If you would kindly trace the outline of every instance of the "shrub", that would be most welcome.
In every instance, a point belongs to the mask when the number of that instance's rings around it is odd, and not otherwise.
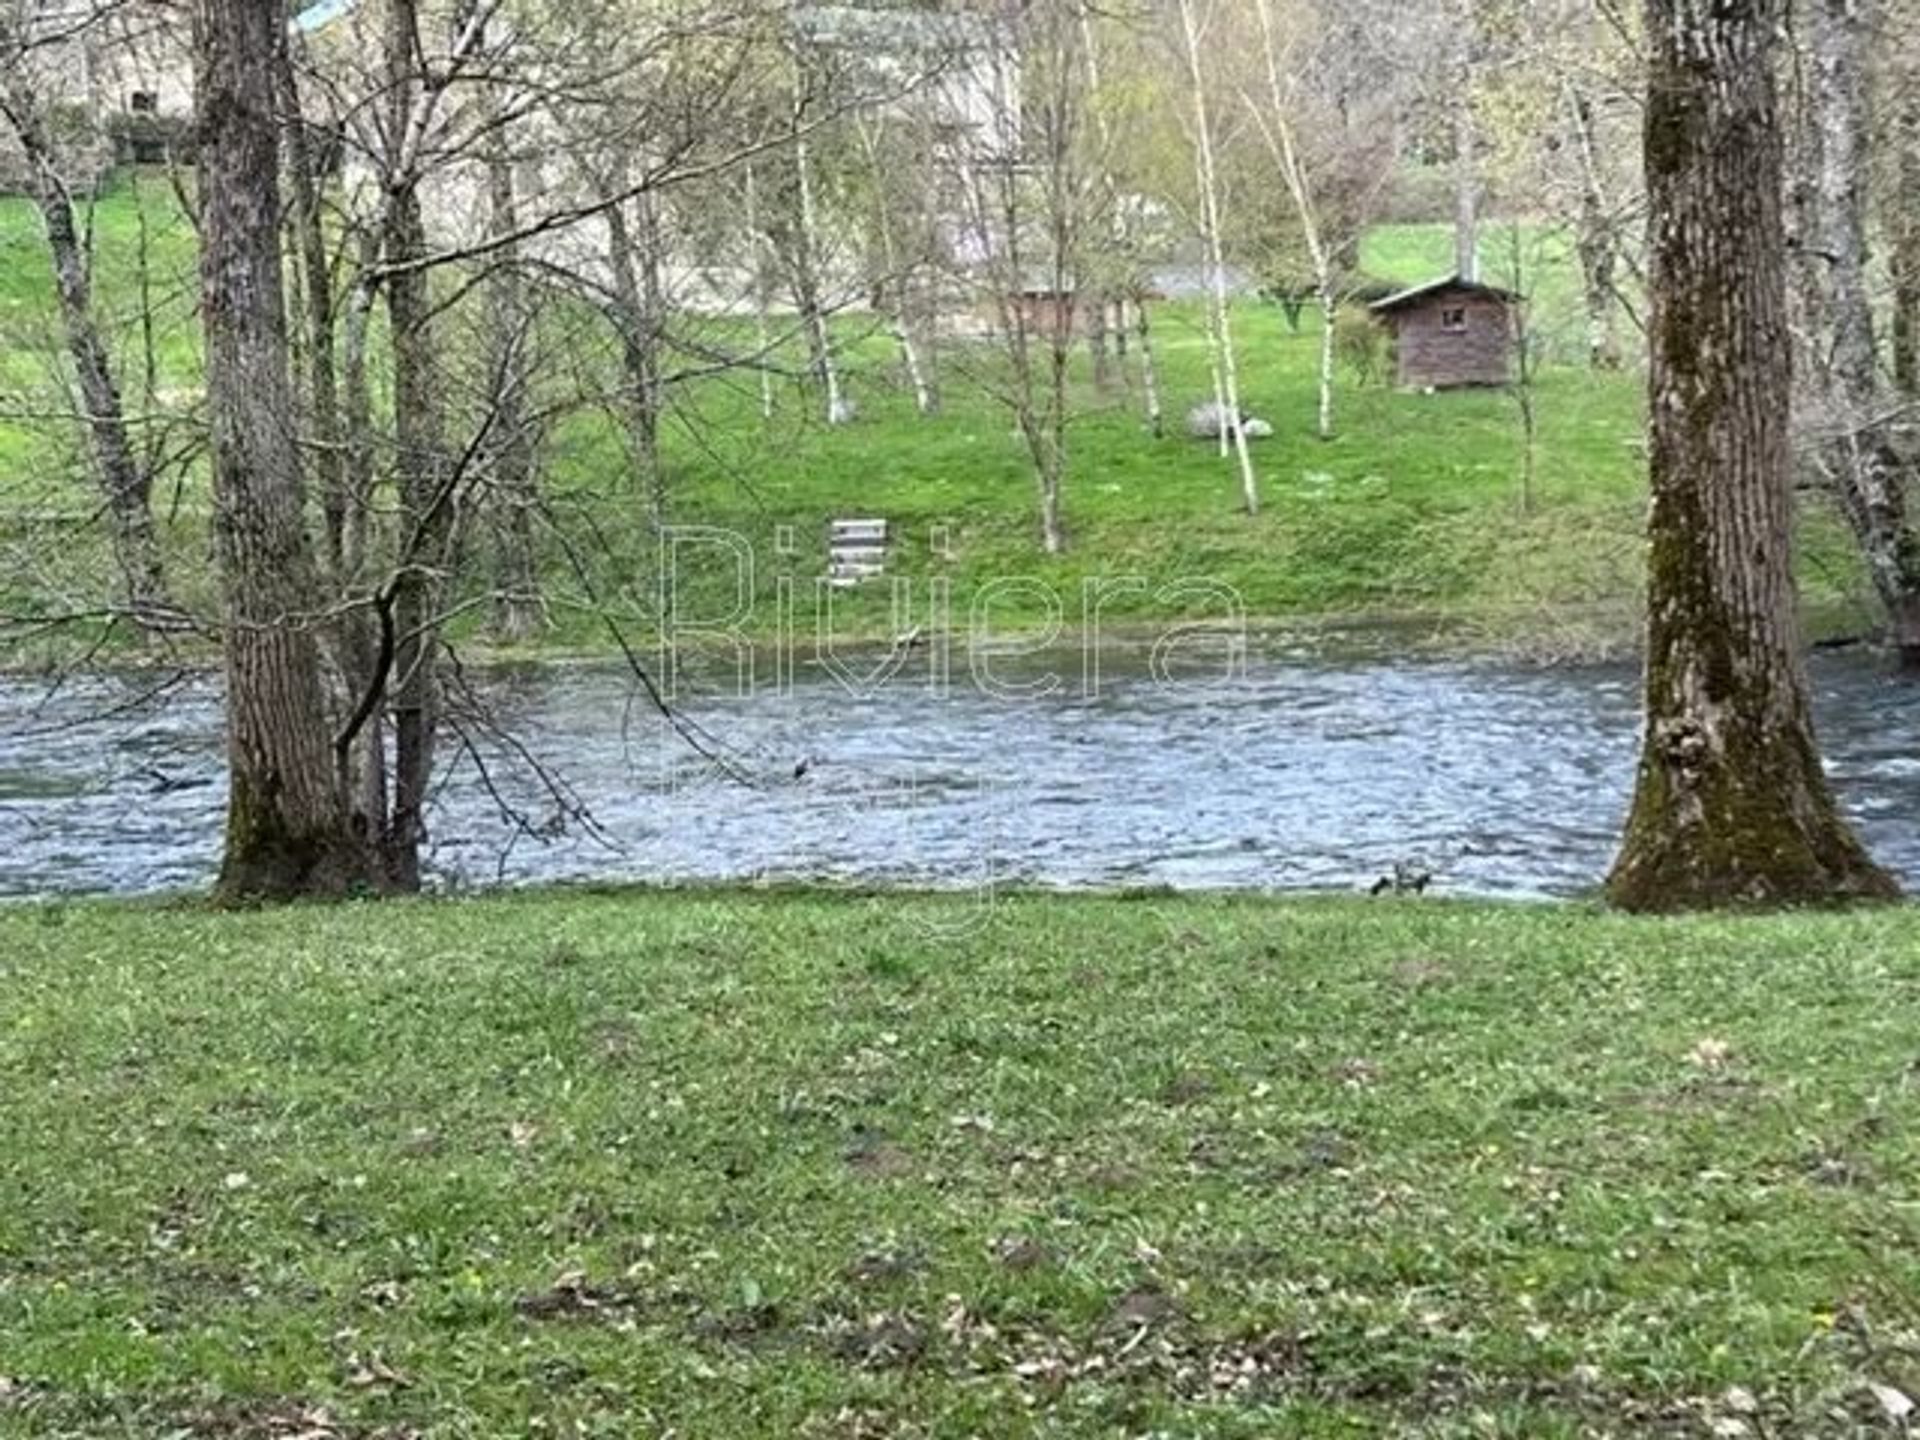
[[[1392,341],[1388,329],[1367,310],[1354,305],[1347,305],[1338,310],[1335,321],[1335,348],[1340,361],[1360,384],[1384,384],[1390,378],[1393,366]]]

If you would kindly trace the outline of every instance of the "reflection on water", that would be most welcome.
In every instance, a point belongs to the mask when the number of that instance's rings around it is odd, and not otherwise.
[[[483,684],[489,716],[563,782],[558,798],[477,715],[464,718],[449,743],[434,821],[433,871],[445,883],[488,884],[583,878],[689,880],[804,878],[947,885],[987,881],[1260,889],[1356,887],[1410,859],[1433,867],[1441,891],[1515,895],[1578,893],[1604,873],[1628,796],[1636,739],[1636,675],[1623,668],[1522,669],[1487,663],[1254,661],[1246,675],[1166,681],[1108,657],[1093,688],[1077,654],[1058,660],[1056,686],[1034,685],[1048,667],[1032,659],[993,696],[958,677],[944,696],[907,677],[860,696],[820,677],[775,694],[691,700],[685,709],[752,780],[728,779],[662,729],[623,670],[569,667],[497,673]],[[218,695],[208,681],[172,695],[163,708],[116,713],[137,683],[103,678],[48,698],[34,681],[0,679],[0,895],[156,891],[205,885],[215,864],[224,799]],[[1888,679],[1867,656],[1815,659],[1822,737],[1840,794],[1880,859],[1920,885],[1920,689]],[[492,794],[463,746],[485,758]]]

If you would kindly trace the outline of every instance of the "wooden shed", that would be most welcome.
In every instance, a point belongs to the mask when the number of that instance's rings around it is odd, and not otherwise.
[[[1011,293],[1006,301],[1009,317],[1017,320],[1028,334],[1038,339],[1079,334],[1084,327],[1079,298],[1075,293],[1038,286],[1032,286]]]
[[[1370,305],[1371,312],[1390,328],[1396,343],[1398,385],[1413,389],[1506,385],[1511,381],[1516,343],[1516,311],[1522,299],[1512,292],[1455,275],[1399,292]]]

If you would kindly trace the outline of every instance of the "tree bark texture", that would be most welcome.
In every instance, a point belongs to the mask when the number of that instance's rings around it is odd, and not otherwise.
[[[313,562],[307,537],[282,284],[274,81],[276,48],[283,42],[281,11],[253,0],[199,0],[195,14],[199,143],[201,301],[212,446],[213,532],[223,591],[230,799],[218,893],[225,899],[243,901],[341,893],[369,879],[365,848],[353,831],[334,775],[313,609]]]
[[[1896,410],[1882,390],[1868,270],[1870,115],[1867,80],[1876,6],[1873,0],[1808,0],[1811,35],[1808,97],[1804,111],[1798,210],[1802,368],[1798,393],[1801,426],[1822,479],[1837,500],[1855,535],[1872,581],[1887,614],[1889,639],[1904,668],[1920,669],[1920,539],[1909,508],[1917,475],[1894,441],[1888,419]]]
[[[1790,354],[1782,197],[1783,147],[1773,64],[1783,0],[1646,0],[1650,63],[1645,153],[1650,207],[1651,479],[1649,598],[1643,749],[1633,806],[1607,890],[1615,904],[1638,911],[1824,903],[1893,896],[1896,886],[1871,861],[1836,810],[1816,748],[1796,615],[1790,552]]]

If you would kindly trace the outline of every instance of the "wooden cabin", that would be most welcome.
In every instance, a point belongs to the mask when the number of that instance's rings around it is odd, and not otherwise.
[[[1041,340],[1081,334],[1085,327],[1079,297],[1072,292],[1035,285],[1011,293],[1006,300],[1008,317],[1021,324],[1028,335]]]
[[[1505,385],[1512,381],[1517,334],[1516,313],[1522,299],[1510,291],[1454,275],[1403,291],[1372,303],[1369,310],[1391,330],[1396,346],[1398,385],[1410,389],[1438,389]]]

